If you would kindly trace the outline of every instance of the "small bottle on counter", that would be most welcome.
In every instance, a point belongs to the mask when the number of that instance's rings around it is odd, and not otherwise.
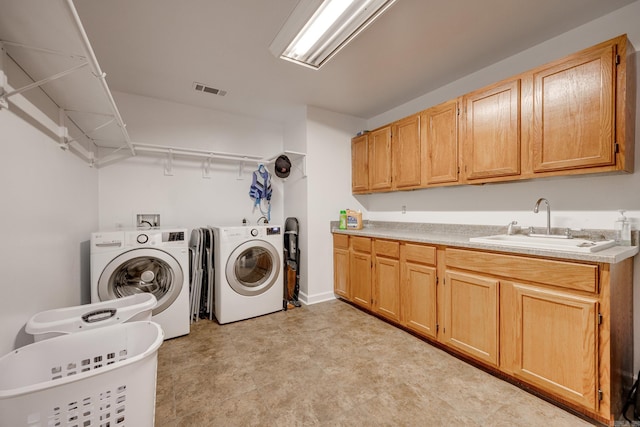
[[[346,210],[342,210],[340,211],[339,224],[339,229],[347,229],[347,215]]]
[[[630,223],[625,215],[624,216],[625,210],[619,210],[620,216],[616,221],[614,225],[615,237],[616,244],[623,246],[631,246],[631,232]]]

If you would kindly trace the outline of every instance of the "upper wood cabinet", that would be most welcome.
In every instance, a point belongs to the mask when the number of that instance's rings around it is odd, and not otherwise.
[[[368,134],[368,149],[359,148],[360,140],[355,141],[352,148],[354,159],[353,193],[425,188],[436,186],[522,180],[539,177],[625,171],[633,173],[636,111],[636,78],[634,49],[625,34],[587,49],[488,86],[395,122]]]
[[[369,149],[368,140],[368,134],[364,134],[353,138],[351,144],[352,166],[352,193],[364,193],[369,191],[369,168],[368,153]]]
[[[420,113],[421,137],[422,148],[421,152],[422,174],[422,182],[423,186],[458,182],[458,100],[452,100],[426,110]]]
[[[392,160],[391,137],[391,125],[373,131],[368,134],[368,143],[369,147],[368,156],[369,164],[368,168],[369,176],[369,190],[373,191],[380,190],[390,190],[392,187]]]
[[[470,181],[491,178],[512,177],[520,174],[521,145],[520,124],[520,79],[512,79],[468,94],[463,97],[462,133],[463,153],[463,168],[466,180]]]
[[[392,130],[393,172],[393,189],[400,189],[417,188],[421,183],[421,166],[420,115],[416,114],[394,123]]]
[[[557,171],[615,165],[616,160],[616,68],[621,59],[617,52],[618,43],[607,42],[535,70],[533,74],[533,105],[534,113],[532,151],[533,172]]]

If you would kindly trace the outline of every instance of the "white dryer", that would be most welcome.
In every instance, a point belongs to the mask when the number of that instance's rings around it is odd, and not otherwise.
[[[271,225],[266,226],[212,227],[214,234],[214,310],[216,318],[220,324],[242,320],[282,310],[284,297],[283,273],[282,262],[283,244],[282,227]]]
[[[95,303],[145,292],[151,293],[157,298],[157,304],[152,313],[152,320],[160,324],[164,331],[166,339],[190,333],[189,308],[189,254],[186,229],[150,229],[143,230],[95,232],[91,236],[91,302]]]

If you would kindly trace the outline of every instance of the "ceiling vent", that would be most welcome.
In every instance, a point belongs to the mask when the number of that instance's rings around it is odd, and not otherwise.
[[[203,83],[194,82],[193,86],[194,90],[201,92],[208,93],[221,96],[225,96],[227,93],[227,91],[215,88],[202,84]]]

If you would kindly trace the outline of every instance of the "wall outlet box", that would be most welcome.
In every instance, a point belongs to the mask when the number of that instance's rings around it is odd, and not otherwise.
[[[160,227],[160,214],[136,214],[136,228],[156,228]]]

